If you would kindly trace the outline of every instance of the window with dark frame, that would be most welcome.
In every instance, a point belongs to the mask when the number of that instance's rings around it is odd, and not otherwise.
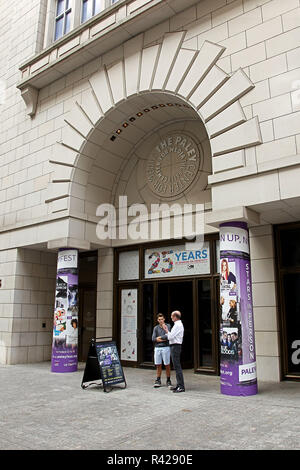
[[[79,25],[79,21],[82,24],[94,16],[105,10],[111,6],[119,2],[121,0],[81,0],[74,0],[76,3],[74,8],[74,2],[71,0],[56,0],[55,4],[54,23],[54,29],[53,40],[56,41],[63,37],[65,34],[69,33],[71,29]]]
[[[92,17],[96,15],[105,8],[105,0],[83,0],[82,9],[82,15],[81,22],[83,23]]]
[[[55,23],[55,31],[54,40],[57,40],[70,31],[71,23],[71,11],[70,0],[57,0],[56,10]]]

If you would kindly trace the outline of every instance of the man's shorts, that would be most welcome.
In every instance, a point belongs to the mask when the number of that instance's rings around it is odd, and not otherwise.
[[[155,365],[161,365],[163,360],[163,362],[165,365],[169,365],[170,363],[170,347],[168,346],[164,347],[155,347],[154,352],[154,361]]]

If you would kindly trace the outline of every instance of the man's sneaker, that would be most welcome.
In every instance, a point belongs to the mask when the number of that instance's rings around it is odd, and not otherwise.
[[[168,378],[166,384],[168,388],[171,388],[172,386],[171,380],[169,379]]]
[[[161,387],[161,381],[158,377],[155,381],[154,386],[154,388],[158,388]]]
[[[176,389],[177,391],[178,386],[176,385],[177,386],[172,386],[171,385],[170,390],[174,392]]]
[[[181,387],[177,387],[174,391],[173,389],[173,393],[178,393],[185,392],[185,389]]]

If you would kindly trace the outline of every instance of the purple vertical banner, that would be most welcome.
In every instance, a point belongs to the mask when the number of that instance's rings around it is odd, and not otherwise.
[[[220,334],[221,362],[220,360],[221,393],[233,396],[248,396],[257,394],[257,384],[256,361],[252,293],[251,271],[248,228],[245,222],[231,222],[220,225],[220,310],[221,315]]]
[[[53,334],[51,371],[61,373],[77,371],[78,363],[78,250],[74,249],[60,249],[58,255],[56,283],[56,289],[54,313]]]

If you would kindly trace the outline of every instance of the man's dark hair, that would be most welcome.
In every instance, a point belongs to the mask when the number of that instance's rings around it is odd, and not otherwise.
[[[163,317],[165,320],[165,316],[161,313],[160,313],[158,314],[157,315],[157,321],[158,319],[158,318]]]

